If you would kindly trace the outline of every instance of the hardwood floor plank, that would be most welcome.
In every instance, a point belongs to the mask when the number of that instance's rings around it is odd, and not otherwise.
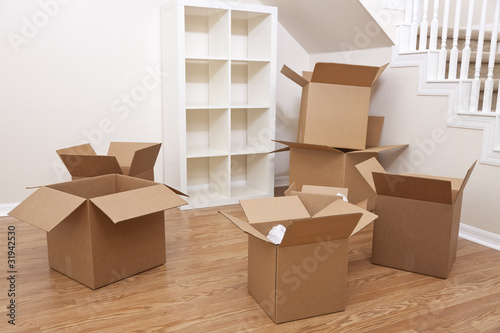
[[[349,239],[349,267],[346,311],[282,324],[276,326],[247,291],[247,236],[218,213],[219,209],[241,218],[245,216],[238,205],[183,211],[175,210],[168,211],[165,218],[166,232],[166,264],[96,290],[92,290],[48,267],[45,232],[11,218],[0,218],[0,238],[6,239],[8,225],[15,225],[17,238],[16,253],[18,275],[16,295],[17,308],[16,327],[7,324],[6,249],[0,250],[0,278],[4,281],[0,286],[0,332],[126,332],[133,331],[156,332],[399,332],[500,332],[500,252],[462,239],[458,241],[457,259],[447,280],[371,264],[372,225]]]

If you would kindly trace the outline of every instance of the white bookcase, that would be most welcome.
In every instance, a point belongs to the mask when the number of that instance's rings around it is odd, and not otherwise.
[[[165,171],[165,182],[189,195],[189,209],[237,203],[242,199],[274,196],[274,155],[269,153],[274,149],[275,113],[277,10],[273,7],[216,1],[178,0],[166,3],[161,10]]]

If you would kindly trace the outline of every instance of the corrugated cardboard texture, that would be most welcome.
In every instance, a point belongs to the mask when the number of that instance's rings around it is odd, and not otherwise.
[[[279,248],[277,262],[277,287],[279,291],[277,300],[276,323],[280,323],[329,313],[345,310],[347,279],[347,248],[348,240],[343,240],[309,244],[284,248]]]
[[[443,278],[447,278],[456,251],[453,250],[453,243],[456,249],[456,240],[452,240],[451,229],[459,230],[457,226],[452,227],[452,223],[458,223],[453,217],[453,205],[438,203],[379,195],[377,199],[376,214],[380,217],[375,221],[373,238],[372,263]]]

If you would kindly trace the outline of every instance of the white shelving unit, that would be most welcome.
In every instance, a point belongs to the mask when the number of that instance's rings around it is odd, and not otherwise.
[[[190,195],[188,209],[237,203],[242,199],[274,196],[274,155],[269,153],[274,149],[275,115],[277,11],[275,7],[222,2],[218,1],[178,0],[166,3],[161,9],[162,33],[163,108],[164,120],[165,182]]]

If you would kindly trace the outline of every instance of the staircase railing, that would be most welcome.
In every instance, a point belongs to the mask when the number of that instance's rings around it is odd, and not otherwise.
[[[406,9],[405,22],[401,27],[400,32],[399,53],[414,52],[425,52],[432,53],[437,60],[437,65],[428,70],[428,80],[434,80],[439,81],[446,80],[460,83],[461,98],[458,112],[462,114],[475,114],[497,116],[500,112],[500,100],[499,85],[495,83],[494,73],[496,56],[498,52],[497,38],[500,15],[500,0],[406,0]],[[485,35],[490,39],[489,49],[485,50]],[[487,71],[481,71],[483,64],[487,57]],[[477,43],[471,44],[473,33],[477,39]],[[469,73],[469,67],[473,66],[473,75]],[[470,59],[475,59],[473,65]]]

